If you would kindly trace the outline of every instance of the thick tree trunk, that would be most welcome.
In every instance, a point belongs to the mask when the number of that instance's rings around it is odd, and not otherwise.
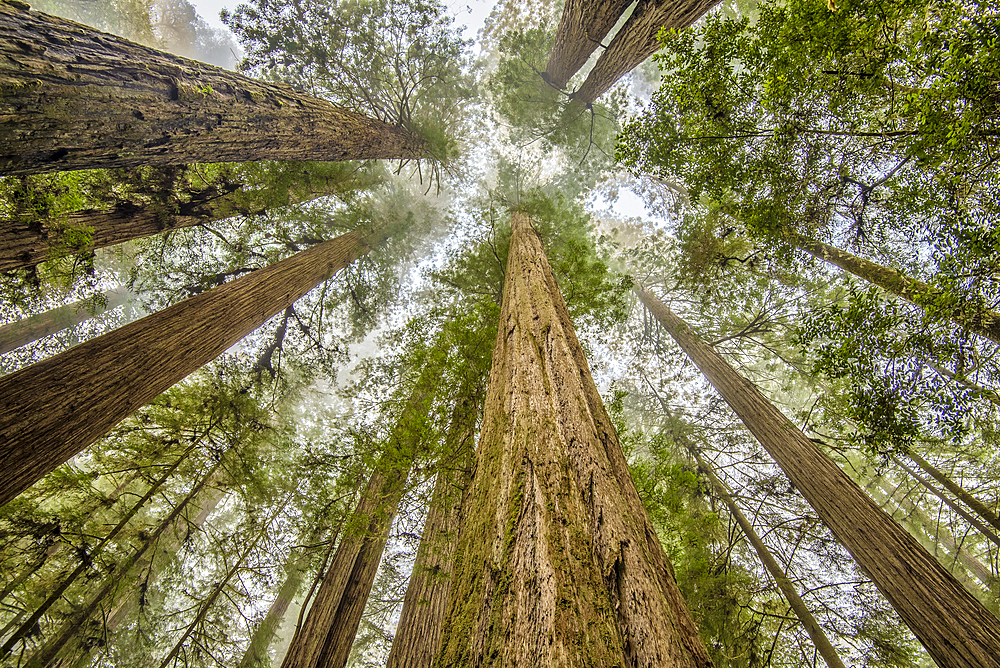
[[[928,474],[971,508],[984,520],[990,524],[996,532],[1000,532],[1000,517],[988,507],[943,473],[920,456],[911,450],[906,456],[910,459]]]
[[[475,426],[481,394],[468,386],[462,389],[454,410],[445,444],[446,461],[441,461],[421,540],[405,595],[403,605],[386,668],[429,668],[440,645],[441,629],[451,589],[455,550],[457,546],[463,500],[471,478],[474,459]]]
[[[367,233],[355,230],[179,303],[0,379],[0,468],[6,472],[0,483],[0,506],[103,435],[107,430],[168,388],[213,359],[328,278],[366,253],[385,236],[383,232]]]
[[[886,291],[921,307],[932,307],[941,302],[942,295],[940,291],[897,270],[886,267],[857,256],[823,242],[793,231],[785,237],[793,245],[819,259],[834,265]],[[973,306],[965,306],[955,309],[946,316],[955,323],[1000,345],[1000,314],[986,309],[980,309]]]
[[[76,568],[61,580],[21,626],[9,637],[0,649],[0,659],[6,659],[22,640],[30,636],[50,607],[62,598],[68,588],[79,578],[94,567],[93,560],[101,554],[106,546],[120,534],[139,510],[141,510],[152,497],[160,492],[163,486],[176,470],[190,455],[194,450],[194,446],[190,446],[147,491],[103,538],[97,544],[87,551],[87,558],[80,561]]]
[[[23,668],[48,668],[67,644],[83,630],[87,621],[92,618],[102,604],[121,584],[121,577],[108,577],[79,608],[66,617],[59,629],[22,664]],[[212,468],[157,526],[155,530],[142,537],[140,546],[119,564],[117,572],[126,575],[138,564],[142,561],[147,552],[167,530],[172,529],[192,500],[196,498],[205,486],[213,478],[221,463],[216,463]]]
[[[3,0],[0,4],[0,152],[0,174],[25,174],[81,169],[270,160],[317,160],[326,161],[384,158],[419,158],[427,152],[421,139],[411,133],[299,92],[287,85],[254,80],[222,69],[153,50],[69,21],[32,11],[20,0]]]
[[[105,292],[101,301],[90,299],[82,300],[40,313],[0,327],[0,355],[9,352],[67,328],[76,326],[107,311],[110,311],[130,301],[135,295],[126,287],[119,287]]]
[[[840,542],[875,583],[941,668],[1000,668],[1000,622],[904,530],[873,502],[843,471],[763,397],[757,388],[734,370],[662,302],[644,288],[635,289],[641,301],[692,360],[770,454]]]
[[[573,93],[573,101],[589,105],[606,92],[621,78],[643,62],[662,47],[658,37],[661,28],[674,29],[687,28],[717,4],[720,0],[639,0],[633,13],[612,40],[609,46],[601,55],[581,87]]]
[[[377,570],[413,461],[425,444],[422,432],[439,369],[429,366],[421,374],[360,499],[347,530],[325,575],[304,623],[297,631],[282,664],[283,668],[343,668],[346,664]]]
[[[558,666],[703,667],[712,665],[673,579],[672,572],[639,497],[618,440],[600,398],[538,237],[526,216],[517,212],[512,219],[513,229],[498,333],[477,454],[477,467],[464,516],[449,606],[435,667],[502,666],[513,668]]]
[[[829,668],[846,668],[826,634],[816,620],[779,564],[734,500],[724,482],[718,478],[712,466],[695,450],[691,448],[691,453],[695,457],[700,468],[704,471],[717,495],[725,504],[783,595],[796,616],[804,627],[818,652],[823,658]]]
[[[555,88],[563,89],[571,78],[586,62],[632,2],[632,0],[566,0],[546,69],[542,75],[543,79]]]

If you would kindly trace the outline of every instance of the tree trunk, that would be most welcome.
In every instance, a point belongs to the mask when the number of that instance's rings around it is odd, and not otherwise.
[[[110,311],[130,301],[135,295],[126,287],[119,287],[102,293],[103,297],[100,302],[92,298],[82,300],[46,311],[0,327],[0,354],[6,353],[67,328],[78,325],[105,312]]]
[[[47,668],[69,641],[82,632],[86,623],[94,614],[105,600],[122,583],[119,577],[108,577],[105,581],[81,607],[67,617],[56,633],[47,641],[23,664],[23,668]],[[221,464],[217,462],[212,468],[157,526],[155,530],[144,536],[139,547],[134,551],[118,566],[117,572],[124,575],[129,573],[143,558],[146,553],[156,542],[163,533],[174,526],[177,520],[188,505],[202,490],[215,473]]]
[[[165,390],[210,361],[325,280],[366,253],[386,236],[384,225],[372,234],[355,230],[191,298],[0,379],[0,468],[6,472],[0,483],[1,506],[49,472],[102,436],[107,430]]]
[[[343,668],[346,664],[378,567],[414,458],[425,445],[422,431],[439,371],[436,366],[428,366],[421,374],[361,497],[348,528],[323,579],[322,583],[304,623],[297,631],[282,664],[283,668]]]
[[[784,237],[797,248],[819,259],[834,265],[886,291],[921,307],[932,307],[941,303],[943,295],[941,291],[898,271],[857,256],[820,241],[793,231]],[[974,305],[963,305],[945,315],[955,323],[1000,345],[1000,314]]]
[[[573,100],[578,103],[590,105],[608,90],[621,78],[643,62],[662,47],[658,37],[661,28],[674,29],[687,28],[717,4],[720,0],[639,0],[633,13],[612,40],[609,46],[601,55],[582,86],[573,95]]]
[[[674,581],[673,574],[638,495],[616,435],[599,396],[539,239],[526,215],[515,213],[497,338],[477,455],[477,466],[462,527],[449,607],[435,668],[501,665],[510,668],[553,666],[705,667],[712,665]]]
[[[633,0],[566,0],[546,69],[541,77],[554,88],[563,89],[571,78],[585,63],[607,34],[631,4]]]
[[[724,482],[717,477],[713,468],[694,448],[689,449],[703,472],[704,471],[717,495],[725,504],[769,573],[788,602],[791,608],[807,632],[817,650],[829,668],[845,668],[845,666],[825,633],[799,595],[794,586],[753,527],[750,521],[746,518],[733,498]]]
[[[201,162],[242,162],[266,160],[315,160],[326,161],[385,158],[419,158],[427,152],[421,139],[409,132],[296,91],[291,86],[255,80],[212,66],[153,50],[66,20],[33,11],[20,0],[3,0],[0,4],[0,152],[0,174],[26,174],[82,169],[187,164]]]
[[[472,474],[476,420],[481,394],[469,385],[460,391],[445,444],[446,461],[441,462],[420,543],[405,595],[403,605],[386,668],[429,668],[440,645],[441,629],[451,589],[455,550],[457,546],[463,500]]]
[[[937,481],[976,512],[980,517],[991,525],[996,531],[1000,531],[1000,517],[951,479],[920,456],[911,450],[906,456]]]
[[[941,668],[1000,668],[1000,622],[900,526],[887,515],[828,457],[759,393],[755,386],[740,375],[659,300],[644,288],[635,288],[640,300],[676,341],[766,449],[836,537],[879,588]]]
[[[101,554],[106,546],[122,531],[153,496],[159,493],[166,482],[194,450],[194,446],[190,446],[147,491],[103,538],[90,550],[86,552],[86,559],[82,559],[75,569],[62,579],[56,587],[17,630],[11,635],[0,649],[0,659],[6,659],[20,641],[30,636],[50,607],[62,598],[66,591],[80,577],[94,566],[93,560]]]

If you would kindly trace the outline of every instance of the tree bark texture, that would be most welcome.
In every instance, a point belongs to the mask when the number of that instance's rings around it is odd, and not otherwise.
[[[603,406],[537,234],[525,214],[515,213],[500,319],[477,454],[477,466],[463,520],[451,597],[435,668],[503,666],[507,668],[577,666],[703,667],[712,665],[674,581],[672,571],[639,498],[614,429]]]
[[[80,169],[270,160],[314,160],[327,161],[385,158],[418,158],[427,153],[422,141],[412,133],[293,90],[292,86],[255,80],[209,65],[150,49],[70,21],[36,12],[18,0],[2,0],[0,10],[0,174],[27,174]]]
[[[632,2],[632,0],[566,0],[564,8],[543,78],[555,88],[563,89],[571,78],[585,63]]]
[[[1000,622],[902,528],[861,490],[845,473],[783,415],[751,383],[736,372],[661,301],[644,288],[635,289],[641,301],[692,360],[770,454],[840,542],[874,582],[941,668],[1000,668]]]
[[[135,295],[126,287],[120,287],[103,292],[102,303],[91,299],[82,300],[46,311],[0,327],[0,355],[9,352],[67,328],[76,326],[107,311],[111,311],[131,300]]]
[[[203,366],[328,278],[366,253],[383,236],[381,232],[374,235],[355,230],[203,293],[0,379],[0,470],[6,471],[0,483],[0,506],[103,435],[107,430],[192,372]]]
[[[122,578],[112,576],[105,579],[104,583],[93,591],[92,595],[62,623],[58,630],[31,655],[27,661],[21,664],[23,668],[47,668],[51,666],[59,653],[66,647],[68,643],[84,631],[86,623],[122,583]],[[213,477],[221,464],[217,462],[200,480],[184,498],[176,504],[171,512],[157,525],[156,529],[143,537],[138,548],[130,554],[119,564],[117,572],[125,576],[125,581],[130,581],[127,576],[132,569],[142,562],[147,552],[153,547],[164,533],[174,528],[182,514]]]
[[[608,47],[601,55],[581,87],[573,93],[573,101],[589,105],[606,92],[621,78],[643,62],[661,47],[658,36],[661,29],[686,29],[717,4],[720,0],[639,0],[632,14],[612,40]]]
[[[282,664],[283,668],[343,668],[346,664],[378,567],[413,461],[424,445],[422,434],[438,369],[429,365],[421,374],[359,501],[302,626],[297,630]]]
[[[706,474],[717,497],[721,499],[741,529],[788,603],[792,610],[807,632],[815,647],[829,668],[846,668],[824,631],[812,614],[779,564],[731,495],[725,483],[717,477],[713,468],[696,450],[691,450],[700,468]]]
[[[921,307],[932,307],[943,302],[945,295],[939,290],[896,270],[854,255],[818,240],[793,231],[786,237],[795,247],[881,288],[886,291]],[[1000,313],[969,305],[958,307],[946,316],[955,323],[1000,345]]]
[[[401,613],[386,668],[429,668],[440,645],[441,631],[452,583],[455,550],[457,546],[463,502],[472,474],[476,422],[481,393],[467,385],[461,392],[453,412],[444,450],[447,460],[439,462],[439,471],[413,568],[408,584]]]

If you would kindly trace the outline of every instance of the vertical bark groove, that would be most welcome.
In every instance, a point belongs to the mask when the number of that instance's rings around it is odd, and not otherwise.
[[[860,487],[760,394],[754,385],[737,373],[660,300],[643,288],[635,288],[642,303],[676,341],[766,449],[836,537],[879,588],[941,668],[1000,668],[1000,622],[898,524],[863,492]]]
[[[555,88],[563,89],[571,78],[586,62],[628,7],[632,4],[632,0],[566,0],[546,69],[542,76],[544,80]]]

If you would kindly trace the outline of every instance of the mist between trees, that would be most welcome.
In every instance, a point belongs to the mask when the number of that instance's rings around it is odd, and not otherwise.
[[[186,0],[0,0],[0,558],[0,664],[15,666],[449,667],[453,666],[1000,667],[1000,286],[1000,162],[1000,15],[982,0],[499,1],[475,40],[464,40],[453,9],[434,0],[249,0],[221,13],[231,33],[212,29]]]

